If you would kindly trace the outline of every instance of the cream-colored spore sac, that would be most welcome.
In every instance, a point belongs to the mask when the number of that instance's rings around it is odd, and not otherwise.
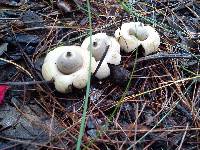
[[[60,55],[57,60],[57,66],[58,70],[64,74],[69,74],[73,73],[77,71],[82,67],[83,63],[83,58],[81,54],[80,54],[76,51],[68,50],[68,51]]]
[[[120,46],[116,39],[113,37],[106,35],[106,33],[97,33],[97,34],[91,36],[92,40],[91,45],[90,44],[90,37],[87,37],[83,42],[81,46],[83,48],[88,50],[89,51],[91,46],[91,48],[92,54],[98,64],[108,47],[108,50],[103,62],[98,70],[98,71],[95,76],[99,79],[103,79],[109,76],[110,74],[110,69],[108,65],[109,64],[119,65],[121,61],[120,48]]]
[[[45,80],[50,81],[54,81],[56,90],[62,93],[67,93],[71,91],[71,87],[73,86],[79,89],[83,88],[86,86],[88,77],[89,64],[90,56],[88,51],[78,46],[61,46],[48,53],[44,61],[44,63],[42,67],[42,74]],[[94,73],[97,63],[93,57],[91,59],[91,72]]]
[[[115,32],[115,36],[119,43],[121,47],[125,52],[129,52],[133,51],[141,45],[142,45],[145,51],[145,55],[148,55],[152,53],[157,51],[160,44],[160,37],[158,33],[153,27],[149,26],[145,26],[143,23],[139,22],[128,22],[130,23],[126,23],[122,24],[121,28],[118,28]]]

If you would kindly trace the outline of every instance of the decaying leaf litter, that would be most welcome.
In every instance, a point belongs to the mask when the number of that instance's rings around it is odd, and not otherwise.
[[[199,26],[200,5],[198,1],[138,1],[127,2],[113,1],[91,1],[93,33],[105,32],[109,35],[113,35],[115,30],[124,22],[137,21],[154,26],[161,36],[160,52],[144,57],[143,48],[139,47],[137,51],[130,53],[122,53],[122,60],[120,65],[116,67],[111,66],[111,76],[103,80],[92,79],[84,136],[82,142],[82,149],[176,149],[199,149],[199,129],[200,125],[199,118],[200,95],[199,72],[199,35]],[[56,92],[52,83],[44,81],[41,75],[41,66],[47,52],[61,45],[81,45],[89,30],[86,1],[45,1],[29,0],[25,1],[3,0],[0,4],[0,53],[1,57],[0,66],[2,71],[0,75],[1,84],[10,86],[4,98],[4,102],[1,106],[0,135],[1,148],[8,149],[38,149],[42,148],[57,149],[75,149],[79,131],[82,114],[85,89],[81,90],[73,89],[73,93],[63,94]]]

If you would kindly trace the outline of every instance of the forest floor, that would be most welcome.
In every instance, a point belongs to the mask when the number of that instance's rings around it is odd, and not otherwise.
[[[92,78],[89,94],[89,100],[86,117],[82,118],[86,89],[80,90],[73,88],[71,93],[61,94],[56,91],[53,83],[44,81],[41,72],[42,64],[47,52],[61,45],[80,45],[90,31],[87,2],[83,0],[75,0],[71,1],[63,0],[0,0],[0,7],[0,101],[0,149],[61,149],[72,150],[76,149],[77,141],[80,134],[81,121],[86,120],[82,140],[81,149],[104,150],[123,150],[127,149],[166,150],[173,149],[182,150],[195,150],[200,149],[200,27],[200,2],[196,0],[129,0],[123,2],[119,0],[104,0],[90,1],[93,34],[100,32],[104,32],[114,37],[114,33],[124,22],[138,21],[155,27],[161,38],[159,52],[144,57],[142,47],[131,53],[121,52],[122,60],[119,66],[111,68],[111,76],[103,80]]]

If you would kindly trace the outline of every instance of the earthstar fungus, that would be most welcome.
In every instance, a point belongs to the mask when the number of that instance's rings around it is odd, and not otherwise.
[[[130,23],[126,23],[122,24],[121,28],[117,29],[115,32],[115,36],[118,41],[119,42],[122,49],[126,52],[130,52],[139,47],[141,44],[145,51],[145,55],[148,55],[152,53],[157,51],[160,44],[160,37],[157,31],[152,27],[147,25],[147,26],[140,22],[128,22]]]
[[[49,81],[53,80],[55,85],[56,90],[62,93],[66,93],[70,91],[72,85],[77,88],[80,89],[85,87],[87,83],[88,75],[89,61],[90,55],[89,57],[89,52],[78,46],[62,46],[56,48],[48,53],[44,61],[44,63],[42,67],[42,74],[45,80]],[[94,58],[92,56],[91,65],[91,72],[93,73],[95,70],[96,66],[96,62]]]
[[[108,65],[108,64],[119,65],[121,60],[120,50],[120,46],[116,39],[110,36],[106,35],[106,33],[98,33],[94,35],[92,35],[92,42],[91,51],[93,56],[97,62],[97,66],[98,65],[101,59],[107,48],[108,45],[109,47],[109,48],[105,57],[100,67],[95,75],[98,79],[103,79],[109,76],[110,74],[110,69]],[[90,37],[87,37],[83,42],[81,46],[83,48],[89,50],[90,44]]]

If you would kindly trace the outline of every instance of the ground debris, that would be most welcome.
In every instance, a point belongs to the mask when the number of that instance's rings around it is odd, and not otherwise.
[[[111,75],[102,81],[92,77],[89,93],[89,102],[87,107],[85,128],[83,134],[81,149],[111,149],[115,150],[132,149],[138,150],[147,149],[155,150],[160,149],[199,149],[199,138],[200,122],[199,118],[200,94],[199,73],[200,69],[199,19],[200,9],[198,1],[168,0],[153,1],[131,0],[123,1],[106,0],[102,1],[90,1],[92,28],[93,33],[105,32],[110,36],[114,36],[115,30],[119,28],[123,22],[138,21],[154,27],[160,35],[161,41],[158,52],[144,57],[144,51],[141,47],[130,53],[119,52],[122,56],[120,65],[116,66],[110,65]],[[87,4],[86,0],[0,0],[0,67],[1,71],[0,76],[1,85],[8,84],[10,88],[4,96],[4,102],[0,108],[0,149],[64,149],[75,150],[84,110],[86,89],[72,89],[72,93],[66,94],[58,93],[51,81],[46,83],[41,74],[41,68],[45,55],[54,48],[63,45],[80,45],[88,33],[90,27]]]

